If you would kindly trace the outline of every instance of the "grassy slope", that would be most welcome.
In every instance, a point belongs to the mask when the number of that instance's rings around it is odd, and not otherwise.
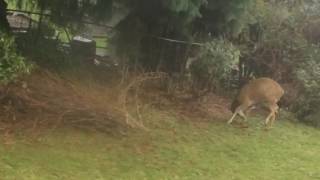
[[[287,179],[293,180],[320,179],[320,140],[320,131],[313,128],[284,121],[278,121],[275,128],[270,131],[264,131],[257,119],[250,120],[250,128],[242,129],[227,125],[223,123],[198,121],[197,122],[183,121],[173,114],[155,111],[151,111],[144,116],[155,123],[149,124],[151,132],[128,132],[125,136],[119,137],[98,133],[92,133],[67,129],[49,133],[36,142],[27,142],[28,137],[16,137],[16,143],[9,146],[0,145],[0,173],[3,179],[25,179],[29,180],[58,179],[74,180],[83,179],[203,179]]]

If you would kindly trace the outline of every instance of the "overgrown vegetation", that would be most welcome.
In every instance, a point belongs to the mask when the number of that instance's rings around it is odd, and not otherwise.
[[[2,84],[6,84],[14,80],[21,75],[24,74],[30,73],[30,71],[32,67],[29,62],[28,64],[23,57],[16,52],[14,38],[11,37],[2,33],[0,33],[0,81]]]
[[[319,79],[320,75],[320,57],[319,46],[313,46],[308,48],[307,52],[306,57],[299,67],[297,68],[296,73],[299,80],[303,84],[303,89],[295,107],[296,113],[297,111],[298,118],[304,121],[320,127],[319,113],[320,103],[320,83]]]
[[[141,1],[129,2],[127,6],[131,12],[116,26],[117,31],[114,40],[115,47],[117,54],[128,58],[136,63],[140,63],[145,67],[150,70],[160,69],[164,71],[175,72],[183,71],[184,64],[187,57],[192,56],[192,52],[195,47],[186,43],[178,43],[157,39],[163,37],[191,42],[198,41],[205,43],[211,39],[209,35],[216,37],[222,35],[229,37],[238,35],[248,22],[246,18],[245,12],[252,4],[250,0],[240,1],[232,1],[228,3],[218,0],[201,1],[185,0],[164,1],[152,0],[153,1],[139,0]]]
[[[80,3],[76,0],[62,1],[63,0],[54,1],[36,0],[29,7],[44,12],[52,13],[49,19],[56,25],[68,28],[73,31],[79,30],[85,20],[103,21],[111,17],[114,9],[121,8],[126,12],[120,22],[116,24],[110,43],[113,47],[114,52],[119,56],[125,66],[135,67],[130,69],[152,72],[156,71],[167,72],[172,77],[179,73],[179,80],[184,79],[187,72],[191,76],[188,87],[194,89],[202,90],[206,88],[215,92],[225,92],[226,88],[225,83],[230,84],[231,68],[235,68],[234,63],[238,62],[239,80],[255,77],[268,76],[287,86],[284,102],[291,110],[295,111],[300,120],[312,121],[314,125],[319,123],[318,118],[310,118],[315,116],[318,107],[319,51],[318,43],[315,39],[320,37],[317,30],[320,14],[315,9],[320,6],[318,1],[285,0],[281,1],[247,0],[240,1],[234,0],[226,2],[222,0],[175,0],[171,1],[149,0],[131,1],[127,0],[107,1],[100,0],[96,1],[85,0]],[[17,7],[27,6],[28,0],[15,0]],[[186,67],[190,58],[196,59],[191,65],[191,74]],[[42,59],[44,53],[40,51],[35,53]],[[58,52],[59,56],[52,59],[63,59]]]
[[[197,83],[196,87],[201,88],[207,88],[211,91],[215,91],[220,90],[227,87],[227,83],[230,77],[232,67],[236,66],[239,61],[240,55],[240,50],[225,40],[221,39],[217,39],[207,43],[202,47],[198,56],[196,60],[191,65],[190,69],[194,84]]]

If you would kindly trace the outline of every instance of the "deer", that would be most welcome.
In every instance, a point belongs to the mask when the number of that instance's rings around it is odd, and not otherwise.
[[[284,91],[280,84],[269,78],[263,77],[261,78],[253,79],[243,86],[236,97],[233,101],[231,105],[231,111],[234,113],[228,122],[228,124],[231,124],[236,116],[239,115],[247,122],[247,112],[256,107],[261,105],[267,108],[270,112],[266,119],[264,124],[268,129],[268,123],[270,128],[272,127],[279,109],[278,103],[283,95],[284,95]]]

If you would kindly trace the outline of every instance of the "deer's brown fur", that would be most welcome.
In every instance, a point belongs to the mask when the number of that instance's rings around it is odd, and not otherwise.
[[[281,97],[283,96],[284,92],[283,88],[275,81],[269,78],[258,78],[251,81],[242,87],[239,93],[232,103],[231,108],[233,115],[228,122],[230,124],[236,116],[236,115],[240,115],[246,121],[246,111],[250,110],[253,107],[257,105],[262,105],[266,107],[270,110],[270,114],[266,117],[265,124],[268,125],[270,121],[270,126],[272,126],[279,108],[277,104]]]

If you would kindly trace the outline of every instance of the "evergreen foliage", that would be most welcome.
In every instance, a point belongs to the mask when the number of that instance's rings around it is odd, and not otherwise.
[[[163,69],[171,71],[180,71],[190,51],[193,47],[189,45],[172,43],[161,40],[157,40],[157,37],[163,37],[187,41],[188,42],[199,41],[204,43],[211,40],[211,35],[217,36],[221,35],[230,36],[236,36],[250,21],[245,11],[255,4],[253,0],[246,0],[225,2],[221,0],[210,0],[206,1],[184,0],[162,1],[158,0],[139,0],[137,1],[129,1],[127,5],[130,10],[129,14],[117,27],[117,32],[114,38],[116,53],[120,55],[125,56],[135,62],[140,61],[142,65],[152,69],[161,66]]]

